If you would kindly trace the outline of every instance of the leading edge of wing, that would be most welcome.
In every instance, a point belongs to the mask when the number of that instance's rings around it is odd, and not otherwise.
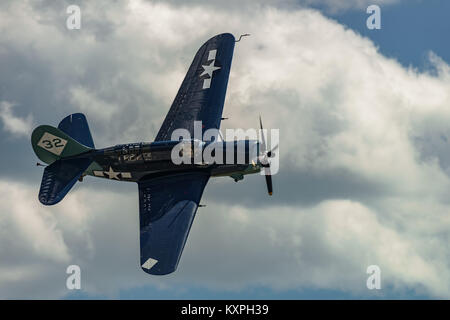
[[[168,175],[139,182],[140,228],[140,247],[141,255],[140,260],[142,269],[146,272],[153,275],[163,275],[171,273],[176,270],[198,207],[201,196],[209,178],[209,174],[201,172]]]

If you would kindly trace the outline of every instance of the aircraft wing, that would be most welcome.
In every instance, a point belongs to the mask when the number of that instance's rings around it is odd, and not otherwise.
[[[228,33],[224,33],[216,36],[208,40],[198,51],[185,77],[169,111],[156,137],[155,141],[171,140],[172,133],[175,129],[182,128],[187,129],[190,133],[192,138],[194,138],[194,121],[202,121],[202,127],[203,131],[212,128],[219,129],[221,120],[227,86],[235,43],[235,39],[233,35]]]
[[[149,274],[162,275],[170,273],[176,270],[203,192],[209,178],[209,174],[201,172],[180,173],[139,181],[140,231],[140,249],[141,255],[140,260],[142,269]]]

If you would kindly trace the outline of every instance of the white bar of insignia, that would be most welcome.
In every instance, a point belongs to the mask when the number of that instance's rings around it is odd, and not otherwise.
[[[122,172],[121,174],[122,178],[131,178],[131,173],[129,172]]]
[[[214,50],[210,50],[209,52],[208,61],[210,60],[214,60],[215,59],[217,50],[215,48]]]
[[[210,88],[211,80],[211,78],[207,78],[209,79],[204,79],[203,85],[203,89],[205,89]]]
[[[151,258],[149,258],[142,266],[143,268],[150,269],[158,262],[158,260]]]

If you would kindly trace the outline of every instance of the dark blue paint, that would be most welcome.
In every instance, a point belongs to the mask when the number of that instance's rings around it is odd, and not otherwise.
[[[150,269],[142,268],[146,272],[155,275],[162,275],[170,273],[176,270],[180,258],[201,197],[204,189],[209,179],[209,174],[202,172],[187,173],[171,175],[139,182],[140,230],[141,260],[141,266],[150,258],[159,261]]]
[[[91,148],[95,148],[94,144],[85,115],[80,113],[76,113],[68,116],[62,120],[58,126],[59,129],[67,134],[77,141],[86,146]]]
[[[207,41],[198,51],[185,77],[170,109],[154,141],[171,140],[172,133],[175,129],[184,128],[190,132],[192,138],[194,138],[194,121],[202,121],[204,131],[211,128],[219,129],[220,125],[232,59],[235,42],[234,36],[228,33],[224,33],[216,36]],[[220,69],[213,72],[210,89],[203,89],[203,80],[209,76],[207,75],[200,76],[204,70],[202,65],[209,65],[213,60],[208,60],[209,50],[217,50],[214,66],[220,66]]]
[[[142,268],[148,273],[158,275],[168,274],[176,270],[204,189],[211,175],[212,167],[197,168],[195,164],[174,165],[170,157],[170,151],[179,141],[170,141],[173,130],[181,128],[187,129],[194,139],[194,121],[203,121],[202,131],[211,128],[219,129],[226,92],[235,42],[233,34],[225,33],[216,36],[207,41],[198,51],[192,63],[154,143],[135,143],[115,146],[99,150],[94,149],[94,145],[87,121],[84,115],[79,113],[71,115],[62,120],[58,128],[79,142],[93,149],[82,154],[58,160],[45,169],[39,198],[43,204],[51,205],[61,200],[94,160],[96,171],[107,172],[109,168],[116,172],[126,172],[133,176],[127,180],[137,182],[139,187],[140,222],[141,266],[150,258],[158,261],[152,268]],[[210,50],[217,50],[214,62],[220,69],[214,71],[209,88],[203,88],[204,79],[210,79],[209,74],[201,75],[205,69],[201,65],[210,65],[213,61],[209,57]],[[227,170],[235,171],[239,167],[227,166]],[[247,150],[250,144],[246,141]],[[163,157],[154,158],[158,154]]]
[[[88,168],[92,161],[90,158],[84,158],[80,159],[64,159],[58,160],[46,167],[44,171],[39,194],[39,199],[42,204],[47,205],[53,205],[61,201],[70,190],[86,169]]]

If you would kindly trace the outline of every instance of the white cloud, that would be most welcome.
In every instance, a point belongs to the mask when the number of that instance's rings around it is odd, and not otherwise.
[[[261,286],[279,290],[308,288],[340,290],[358,295],[369,295],[365,286],[367,265],[378,264],[382,271],[382,286],[400,291],[409,288],[434,297],[448,297],[448,246],[435,239],[431,241],[430,236],[440,233],[429,226],[401,229],[377,217],[380,213],[355,202],[346,200],[330,200],[309,208],[286,206],[258,210],[238,205],[227,205],[208,202],[208,207],[200,210],[195,222],[178,271],[167,277],[151,277],[140,271],[139,264],[137,194],[128,192],[120,194],[85,185],[79,186],[58,206],[41,208],[34,194],[37,188],[3,181],[0,185],[3,197],[1,211],[5,213],[0,221],[2,238],[0,249],[1,260],[0,297],[42,297],[69,294],[62,287],[65,282],[65,268],[70,264],[79,264],[82,271],[82,286],[85,293],[115,297],[120,289],[149,285],[154,291],[163,290],[175,292],[181,287],[192,285],[208,287],[213,290],[240,290],[247,287]],[[46,291],[32,292],[28,286],[10,293],[10,285],[32,283],[45,283]],[[450,223],[449,219],[440,219],[438,215],[441,232],[446,232]],[[411,225],[421,222],[420,214],[409,217]],[[408,208],[402,208],[397,214],[407,214]],[[17,236],[7,241],[11,230]],[[25,215],[30,218],[24,221],[16,215]]]
[[[365,295],[366,267],[377,263],[382,269],[382,285],[391,294],[412,290],[435,297],[450,297],[450,269],[448,236],[450,223],[448,203],[450,156],[447,140],[450,136],[450,74],[448,64],[432,53],[429,57],[437,72],[421,72],[403,67],[395,60],[384,57],[370,41],[313,10],[255,7],[253,11],[217,10],[199,5],[180,7],[134,0],[127,8],[118,5],[102,10],[102,16],[96,20],[97,5],[85,4],[82,9],[89,17],[80,33],[71,33],[58,27],[58,14],[45,24],[35,21],[32,6],[14,5],[8,15],[0,12],[0,27],[23,22],[33,28],[15,29],[1,38],[18,52],[24,52],[35,39],[42,39],[34,46],[33,59],[47,62],[55,94],[69,96],[69,108],[86,111],[98,146],[136,140],[151,140],[164,117],[196,49],[210,36],[220,32],[252,33],[236,46],[224,115],[230,118],[221,128],[246,128],[257,125],[257,115],[262,114],[266,127],[280,128],[281,169],[275,180],[275,195],[271,202],[248,205],[244,198],[254,194],[251,189],[262,177],[248,177],[236,187],[229,178],[210,182],[203,201],[209,205],[198,213],[177,273],[167,277],[152,278],[138,269],[138,209],[136,188],[123,185],[125,192],[105,191],[106,182],[89,187],[93,180],[88,179],[54,208],[41,207],[36,198],[38,183],[34,187],[2,181],[2,240],[13,238],[9,230],[21,235],[19,241],[7,246],[0,240],[1,296],[60,296],[68,293],[60,288],[67,264],[78,262],[89,276],[84,287],[89,293],[113,295],[120,289],[144,285],[175,292],[181,287],[192,284],[218,290],[236,290],[261,285],[277,289],[325,288]],[[328,196],[333,172],[344,172],[339,187],[348,191],[345,197]],[[316,186],[319,194],[312,203],[301,203],[299,192]],[[354,196],[360,191],[350,185],[346,175],[372,186],[362,197]],[[278,192],[286,183],[290,197],[285,204],[277,202]],[[314,186],[302,181],[302,171],[315,174]],[[225,194],[231,188],[243,191],[239,197],[228,198]],[[222,200],[211,200],[215,189],[222,191]],[[45,287],[39,292],[29,289],[35,283]],[[35,105],[34,114],[49,112]],[[32,276],[20,280],[30,269]]]
[[[113,116],[117,117],[120,110],[118,106],[106,103],[82,87],[75,87],[70,89],[72,103],[76,106],[83,112],[89,112],[90,118],[96,121],[111,121]]]
[[[316,6],[318,5],[323,6],[331,12],[333,13],[345,11],[350,10],[364,10],[364,13],[367,7],[371,5],[378,5],[382,8],[392,4],[396,4],[400,2],[400,0],[348,0],[350,1],[342,0],[305,0],[304,3],[308,5],[312,5]]]
[[[259,7],[270,6],[289,10],[296,9],[303,7],[312,7],[321,9],[329,13],[334,14],[352,10],[359,10],[365,12],[367,7],[371,5],[379,5],[382,9],[391,5],[400,3],[402,0],[254,0],[250,0],[243,2],[239,0],[230,0],[225,3],[219,0],[211,0],[207,1],[201,0],[194,0],[190,2],[194,4],[199,4],[210,7],[215,7],[221,10],[233,10],[237,11],[254,10],[255,6]],[[158,1],[169,3],[179,7],[185,5],[185,1],[175,0],[169,0],[167,1]]]
[[[13,113],[13,109],[15,105],[9,102],[5,101],[0,101],[0,118],[3,123],[3,129],[8,132],[18,137],[23,136],[30,136],[32,128],[33,123],[33,119],[30,113],[25,119],[14,115]]]

